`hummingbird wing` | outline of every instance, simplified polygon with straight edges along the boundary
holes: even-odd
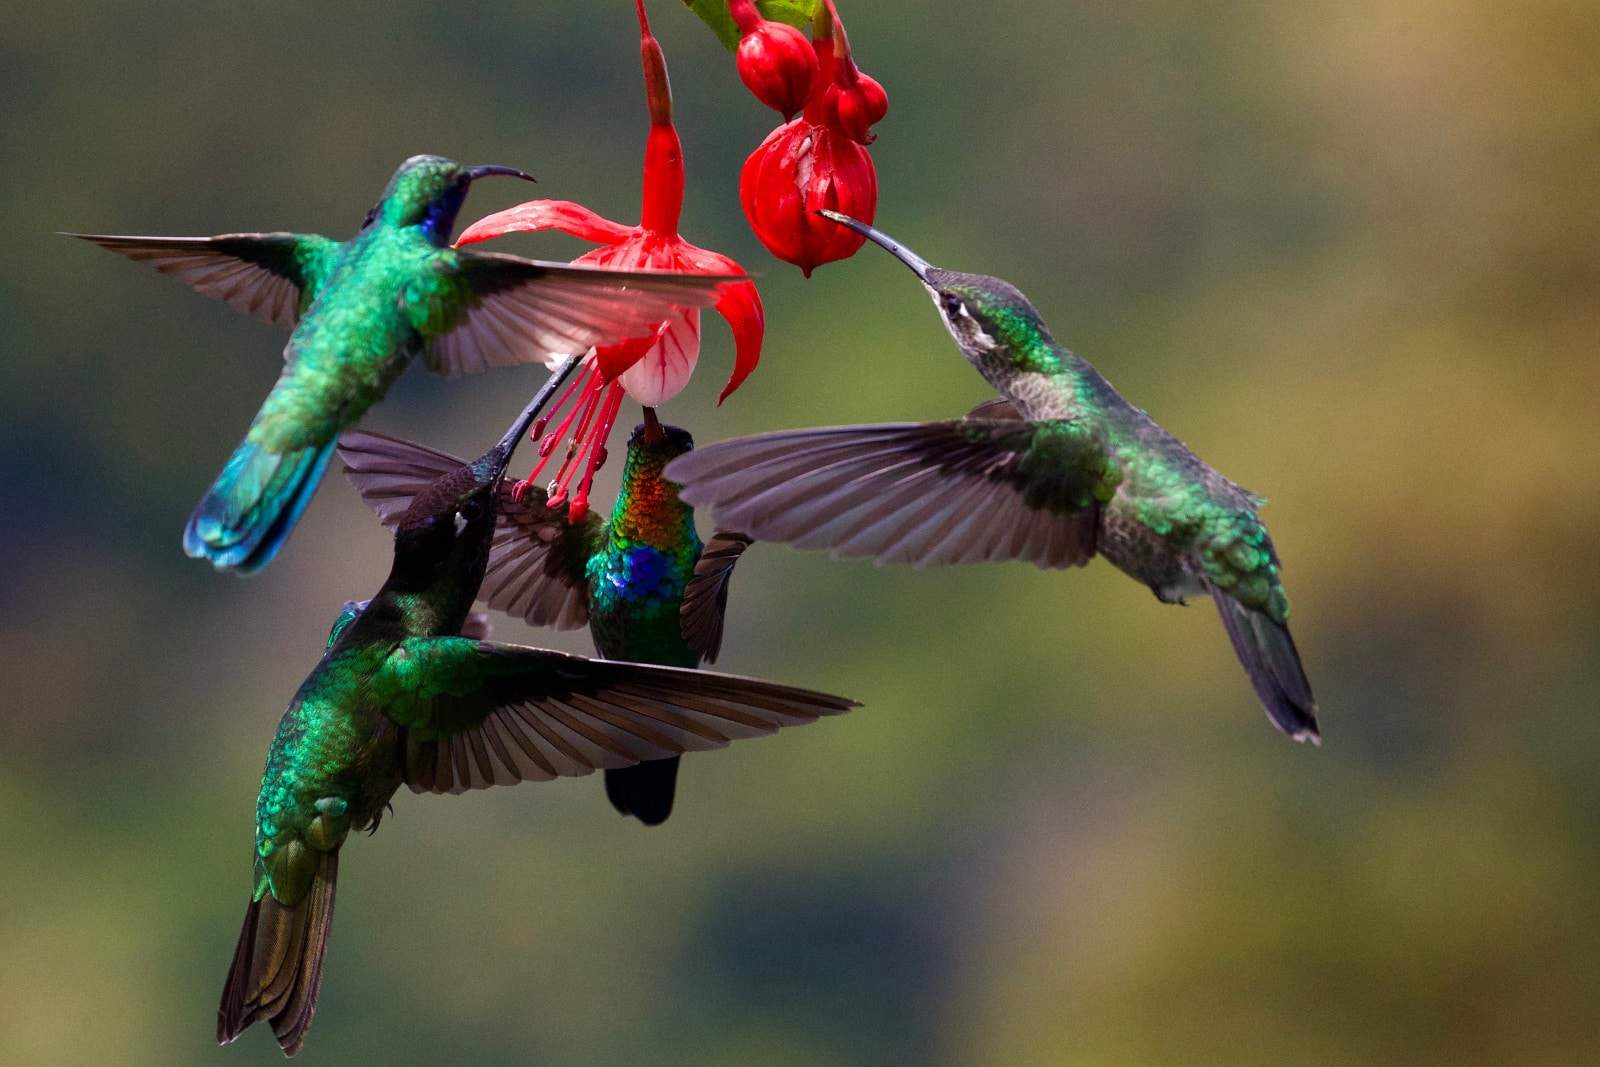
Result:
[[[530,487],[519,500],[509,486],[502,486],[497,501],[497,518],[486,575],[477,599],[537,626],[571,629],[585,625],[588,617],[586,561],[598,541],[603,522],[592,513],[579,523],[569,523],[566,507],[549,508],[545,490]],[[351,431],[339,436],[338,451],[347,477],[385,525],[393,526],[415,498],[438,479],[461,469],[466,463],[455,456],[408,441],[365,431]]]
[[[405,731],[403,778],[415,792],[453,793],[522,781],[542,781],[725,746],[730,740],[764,735],[859,706],[847,698],[741,677],[700,671],[586,658],[553,651],[450,637],[404,638],[369,684],[369,698]]]
[[[416,497],[440,478],[461,470],[468,462],[450,454],[408,441],[382,434],[357,430],[344,432],[338,437],[337,450],[345,474],[365,503],[377,514],[383,526],[394,527]]]
[[[588,620],[588,583],[585,570],[588,559],[598,545],[604,525],[602,518],[591,512],[575,523],[569,520],[567,503],[552,509],[545,489],[529,486],[518,499],[509,487],[502,488],[489,562],[478,597],[492,608],[526,620],[529,624],[569,630],[584,626]]]
[[[222,300],[231,307],[272,325],[292,329],[324,280],[341,243],[319,235],[275,232],[226,234],[210,237],[166,237],[69,234],[149,265],[184,282],[202,294]]]
[[[683,596],[680,611],[681,631],[685,641],[706,662],[715,662],[720,652],[726,608],[733,570],[743,553],[753,542],[751,538],[739,532],[718,530],[702,551]]]
[[[800,548],[829,548],[835,557],[874,557],[878,563],[952,564],[1015,559],[1053,568],[1085,564],[1096,552],[1099,504],[1116,485],[1102,439],[1092,428],[1071,419],[1029,422],[1008,418],[967,418],[959,420],[810,429],[763,434],[702,447],[670,463],[665,475],[681,485],[680,497],[696,506],[710,506],[718,524],[742,530],[757,540],[788,542]]]
[[[721,284],[749,280],[743,275],[701,275],[654,271],[621,271],[531,260],[506,254],[453,250],[450,257],[440,256],[441,269],[452,270],[462,289],[458,308],[431,339],[426,352],[431,369],[442,374],[476,373],[495,367],[547,361],[552,356],[586,352],[589,348],[649,335],[678,309],[710,305],[717,300]]]

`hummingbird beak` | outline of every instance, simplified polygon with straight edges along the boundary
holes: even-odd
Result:
[[[484,177],[493,176],[505,176],[518,178],[530,182],[536,182],[535,178],[520,169],[502,165],[487,164],[474,166],[467,169],[466,173],[468,180],[472,182]]]
[[[489,454],[491,483],[499,483],[517,446],[527,433],[540,411],[581,362],[582,356],[570,355],[552,371],[548,380],[519,415],[510,428]]]
[[[666,432],[659,419],[654,408],[649,406],[644,406],[643,412],[644,440],[651,445],[659,445],[667,439]]]
[[[880,230],[839,212],[828,209],[820,209],[819,213],[837,223],[846,226],[882,247],[912,270],[924,284],[929,284],[928,273],[934,266]]]

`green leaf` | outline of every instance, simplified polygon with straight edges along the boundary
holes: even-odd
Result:
[[[726,0],[683,0],[684,5],[708,25],[730,51],[735,50],[739,38],[736,26],[728,12]],[[786,23],[804,30],[809,30],[816,13],[824,0],[757,0],[757,7],[766,18]]]

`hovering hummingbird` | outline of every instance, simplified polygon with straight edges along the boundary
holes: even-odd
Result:
[[[667,473],[690,504],[711,507],[717,521],[763,540],[831,550],[836,557],[864,557],[922,565],[1020,559],[1048,568],[1085,565],[1096,553],[1150,588],[1162,602],[1183,604],[1188,596],[1209,595],[1272,723],[1296,740],[1320,742],[1315,701],[1288,628],[1289,602],[1280,581],[1278,557],[1256,509],[1265,502],[1228,480],[1120,394],[1090,364],[1057,342],[1027,298],[1002,279],[936,268],[878,230],[834,211],[821,213],[875,241],[911,269],[924,285],[961,352],[1001,395],[958,420],[782,431],[709,445],[670,464]]]
[[[438,156],[418,155],[402,163],[355,236],[344,243],[314,234],[243,233],[206,237],[147,237],[73,234],[171,275],[249,315],[293,331],[284,352],[285,367],[242,442],[190,517],[183,537],[186,554],[247,575],[267,566],[290,534],[321,478],[338,432],[354,425],[419,353],[437,373],[451,375],[522,363],[646,335],[678,308],[709,304],[723,278],[589,268],[448,248],[457,214],[473,181],[494,174],[534,180],[519,169],[497,165],[465,166]]]
[[[683,669],[599,660],[463,636],[491,552],[505,466],[548,388],[496,446],[474,462],[456,465],[432,480],[395,522],[393,568],[371,601],[347,606],[330,634],[328,647],[285,711],[268,754],[258,799],[252,894],[221,998],[217,1036],[228,1043],[256,1021],[268,1020],[286,1054],[299,1050],[315,1011],[333,910],[340,849],[351,830],[376,829],[382,811],[403,782],[415,792],[454,793],[496,785],[578,775],[725,745],[731,739],[762,735],[857,706],[848,699],[758,680]]]
[[[704,546],[695,527],[693,509],[680,500],[676,486],[662,476],[667,463],[694,448],[689,432],[660,422],[652,408],[644,408],[644,420],[630,436],[620,489],[608,522],[591,512],[571,523],[566,502],[552,508],[545,489],[502,485],[497,499],[498,523],[479,600],[537,626],[572,629],[588,624],[597,652],[607,658],[694,668],[717,659],[732,569],[751,540],[736,532],[720,531]],[[394,525],[432,481],[463,462],[445,453],[384,435],[358,431],[341,435],[338,452],[348,477],[385,524]],[[606,792],[615,809],[648,825],[661,824],[671,813],[679,761],[676,756],[605,771]]]

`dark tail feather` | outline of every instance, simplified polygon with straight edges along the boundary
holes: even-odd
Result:
[[[1270,718],[1276,727],[1295,740],[1320,744],[1321,737],[1316,716],[1316,703],[1289,630],[1260,611],[1249,608],[1221,590],[1213,588],[1211,592],[1234,648]]]
[[[185,552],[191,557],[209,559],[217,569],[249,574],[259,571],[275,557],[305,509],[319,483],[334,448],[334,441],[286,453],[272,453],[247,441],[234,452],[221,474],[188,520],[183,539]]]
[[[681,756],[647,761],[633,766],[605,770],[605,787],[608,798],[616,810],[624,815],[632,815],[648,826],[660,825],[670,816],[675,794],[675,783]]]
[[[252,1024],[267,1018],[284,1053],[291,1056],[299,1051],[314,1016],[334,907],[338,857],[336,851],[319,854],[319,865],[307,894],[293,908],[281,905],[268,893],[248,907],[219,1005],[217,1035],[219,1044],[230,1043]]]

